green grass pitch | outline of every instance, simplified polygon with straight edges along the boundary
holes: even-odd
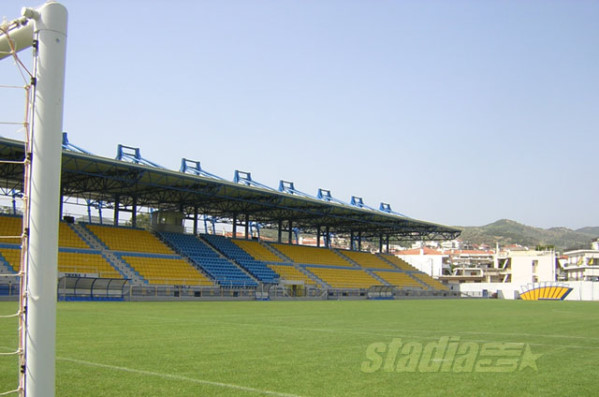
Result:
[[[591,302],[541,302],[478,300],[398,300],[388,301],[200,302],[67,302],[58,304],[56,396],[351,396],[394,396],[403,395],[440,396],[465,396],[546,395],[569,396],[597,395],[599,389],[599,304]],[[491,361],[503,358],[508,372],[482,372],[463,363],[469,346],[478,349],[510,346],[512,350],[498,358],[491,354]],[[0,392],[15,388],[17,376],[15,358],[1,356],[0,361]],[[444,337],[454,342],[454,356],[428,360],[429,367],[409,366],[423,359],[427,345],[431,353]],[[0,318],[0,348],[3,353],[16,348],[16,320]],[[396,357],[390,354],[393,339],[399,344],[423,347],[422,355],[416,350],[396,350]],[[524,352],[524,345],[534,359],[523,367],[515,355]],[[17,303],[1,302],[0,315],[15,311]]]

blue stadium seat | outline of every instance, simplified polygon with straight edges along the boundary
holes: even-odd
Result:
[[[267,266],[264,262],[256,260],[250,255],[231,241],[231,240],[222,236],[212,235],[202,235],[202,237],[225,256],[233,260],[255,277],[263,283],[274,284],[278,283],[279,275]]]
[[[193,263],[218,282],[222,287],[256,287],[258,284],[228,259],[222,257],[210,247],[194,236],[185,234],[166,232],[158,233],[165,242],[181,254],[189,258]]]

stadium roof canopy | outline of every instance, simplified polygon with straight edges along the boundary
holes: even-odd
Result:
[[[392,239],[454,239],[461,233],[458,229],[413,219],[391,211],[389,206],[382,203],[380,210],[365,206],[359,198],[351,204],[332,198],[326,190],[321,197],[313,197],[295,190],[292,183],[282,181],[279,191],[252,181],[249,173],[236,173],[236,181],[228,181],[201,170],[198,163],[192,164],[191,172],[185,167],[186,159],[182,163],[182,170],[174,171],[163,168],[139,157],[139,149],[132,155],[120,151],[124,148],[119,146],[118,159],[111,159],[94,155],[67,143],[66,134],[62,162],[61,189],[63,198],[74,198],[111,204],[112,208],[122,211],[133,211],[140,207],[183,212],[188,219],[202,213],[220,219],[244,219],[269,225],[292,225],[306,232],[328,229],[329,233],[342,234],[358,233],[363,237],[384,237]],[[24,143],[0,137],[0,177],[0,188],[6,196],[21,191],[23,180],[23,165],[19,163],[24,157]],[[133,156],[133,162],[127,161],[127,156]]]

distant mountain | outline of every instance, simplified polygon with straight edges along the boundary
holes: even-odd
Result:
[[[599,227],[587,227],[576,230],[560,227],[545,229],[533,227],[521,224],[512,220],[502,219],[488,225],[477,227],[457,227],[462,230],[460,240],[476,245],[485,244],[493,246],[497,243],[501,245],[519,244],[533,249],[539,245],[551,245],[556,247],[556,249],[562,251],[570,249],[585,248],[590,248],[590,242],[594,239],[599,237]]]
[[[578,232],[587,234],[595,236],[599,236],[599,227],[585,227],[583,228],[575,230]]]

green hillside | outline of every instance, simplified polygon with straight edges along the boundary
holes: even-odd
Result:
[[[524,225],[511,220],[503,219],[487,225],[478,227],[457,227],[463,230],[460,239],[465,242],[473,244],[487,244],[494,246],[496,242],[501,245],[518,244],[532,248],[541,245],[550,245],[554,246],[559,250],[563,250],[577,248],[589,248],[591,241],[599,236],[599,227],[587,227],[577,230],[560,227],[545,229]]]

